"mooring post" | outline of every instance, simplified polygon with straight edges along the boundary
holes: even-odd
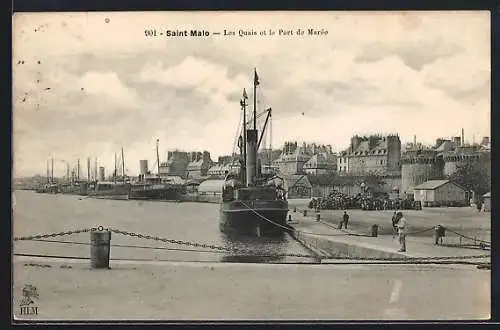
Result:
[[[288,222],[292,222],[292,218],[290,214],[288,216]]]
[[[303,216],[307,216],[307,210],[304,210],[303,212]]]
[[[373,226],[372,224],[371,232],[371,236],[373,237],[377,237],[378,235],[378,226],[379,225],[375,224]]]
[[[256,233],[257,237],[261,238],[259,237],[261,237],[261,232],[260,225],[257,225],[256,229]]]
[[[97,230],[90,232],[91,238],[91,269],[109,269],[110,249],[111,231],[106,230],[105,231],[101,225]]]
[[[316,214],[316,220],[319,221],[320,221],[320,214]]]
[[[296,212],[297,210],[297,208],[295,206],[293,209],[293,212]]]

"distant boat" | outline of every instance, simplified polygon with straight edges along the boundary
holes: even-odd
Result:
[[[182,192],[182,185],[168,182],[157,176],[152,177],[144,177],[141,182],[137,182],[131,183],[129,195],[129,199],[138,199],[145,200],[143,199],[162,200],[180,200],[180,196]]]
[[[119,182],[105,181],[101,181],[96,183],[94,189],[88,189],[87,193],[88,197],[92,198],[105,199],[128,200],[129,196],[130,185],[129,183]]]
[[[227,233],[263,235],[268,232],[282,232],[287,228],[286,219],[288,211],[288,206],[282,180],[276,177],[263,177],[258,166],[258,151],[263,135],[259,137],[256,125],[256,87],[259,83],[257,74],[255,70],[254,81],[254,106],[253,129],[247,129],[246,114],[246,101],[247,97],[245,89],[240,104],[243,110],[243,131],[238,144],[240,148],[241,163],[244,165],[239,178],[226,176],[222,194],[223,200],[220,206],[220,218],[219,225],[220,231]],[[267,109],[267,116],[262,133],[265,131],[266,125],[271,116],[271,109]]]
[[[173,183],[167,178],[161,178],[159,172],[160,167],[159,164],[159,154],[158,147],[159,141],[157,138],[156,145],[157,168],[158,172],[156,175],[140,174],[140,181],[131,183],[129,194],[129,199],[135,199],[146,200],[150,199],[157,200],[179,200],[182,192],[182,185]]]
[[[44,193],[55,194],[59,193],[59,186],[56,184],[48,183],[50,184],[46,184],[40,187],[35,190],[38,193]]]
[[[80,184],[75,182],[76,183],[74,183],[63,185],[60,188],[60,192],[63,194],[79,195],[81,191],[81,187]]]

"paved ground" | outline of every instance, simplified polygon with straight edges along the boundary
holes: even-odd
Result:
[[[66,261],[35,260],[16,257],[14,264],[14,312],[18,314],[22,288],[26,283],[38,287],[39,299],[35,301],[39,309],[38,319],[63,320],[75,319],[86,320],[96,319],[115,320],[148,319],[171,320],[247,320],[251,319],[272,320],[288,319],[305,320],[365,320],[369,319],[418,320],[488,319],[490,314],[490,272],[470,266],[380,265],[293,265],[205,263],[121,264],[114,263],[111,270],[89,270],[87,260],[83,263],[72,263],[69,270]]]
[[[391,254],[395,257],[405,256],[410,257],[427,257],[464,256],[485,255],[490,253],[489,250],[484,250],[478,247],[468,246],[457,246],[458,240],[453,237],[445,237],[443,240],[444,245],[436,245],[433,237],[411,236],[407,238],[407,253],[399,253],[396,251],[400,248],[398,240],[391,235],[381,235],[374,237],[347,235],[356,231],[349,229],[347,231],[338,229],[327,222],[317,221],[314,218],[301,216],[296,218],[292,225],[295,229],[306,234],[301,236],[306,237],[313,237],[309,240],[314,243],[315,239],[325,240],[338,243],[337,247],[342,250],[341,245],[347,244],[352,246],[349,253],[356,254],[365,254],[369,252],[365,249],[373,250],[365,257],[382,257]],[[481,261],[485,262],[489,260],[482,259]],[[381,251],[380,255],[376,252]],[[335,247],[335,244],[330,246]]]
[[[490,241],[491,233],[491,213],[487,212],[478,213],[476,209],[468,207],[444,207],[442,208],[425,208],[421,211],[407,210],[401,211],[405,214],[410,232],[417,232],[440,224],[450,229],[470,237]],[[349,227],[354,230],[360,232],[369,233],[373,224],[379,225],[379,233],[388,235],[392,234],[391,221],[394,210],[378,211],[347,210],[350,216]],[[342,218],[343,211],[339,210],[320,210],[321,219],[337,226]],[[301,214],[300,211],[307,208],[308,200],[301,199],[297,200],[292,200],[289,200],[290,208],[297,207],[299,212],[290,212],[293,218],[300,218]],[[434,233],[430,231],[424,233],[418,234],[418,236],[431,237]],[[311,214],[315,213],[311,210],[308,210]]]

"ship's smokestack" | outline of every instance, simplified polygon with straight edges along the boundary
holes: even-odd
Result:
[[[257,130],[247,130],[247,136],[246,143],[247,141],[246,160],[246,177],[248,186],[256,184],[257,168],[257,149],[256,151],[258,138]]]
[[[144,175],[148,173],[148,160],[140,160],[140,174]]]
[[[99,181],[105,181],[105,167],[101,167],[103,166],[99,167]]]

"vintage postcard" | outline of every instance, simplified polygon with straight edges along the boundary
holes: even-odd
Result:
[[[490,318],[491,180],[490,143],[490,12],[331,12],[154,12],[18,13],[13,16],[13,276],[12,307],[14,321],[117,320],[205,321],[270,320],[484,320]]]

